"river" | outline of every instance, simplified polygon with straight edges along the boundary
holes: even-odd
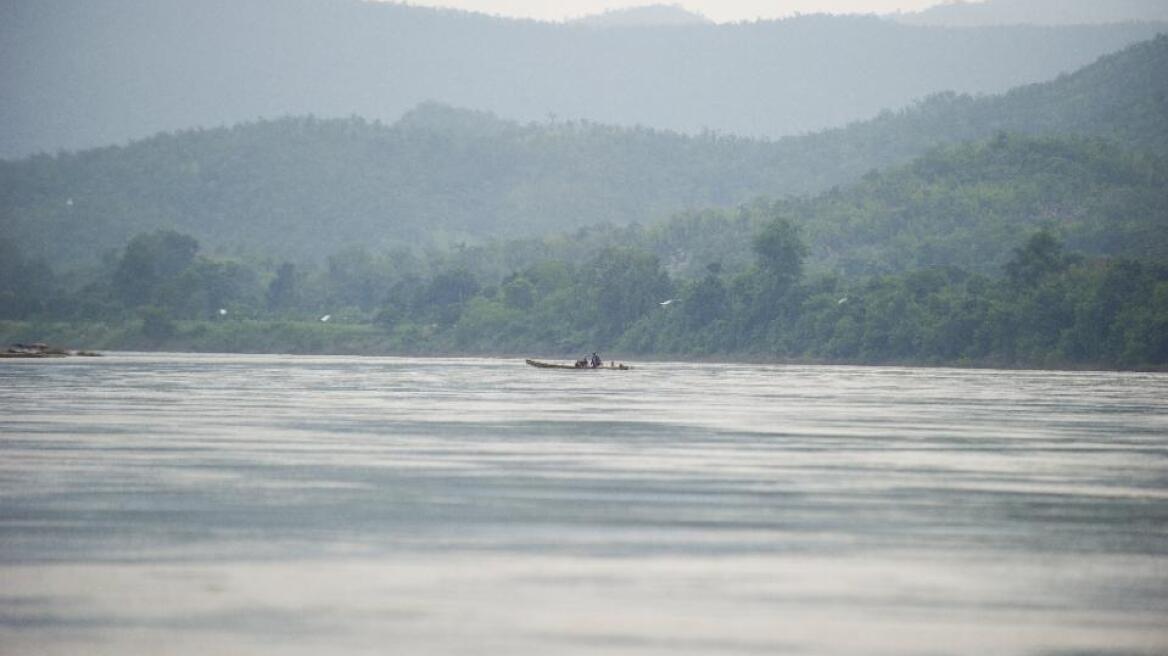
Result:
[[[1168,654],[1168,374],[640,363],[631,372],[535,370],[516,360],[153,354],[125,354],[96,358],[0,363],[0,654],[509,654],[938,654],[1066,656]]]

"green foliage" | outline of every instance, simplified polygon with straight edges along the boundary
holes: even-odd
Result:
[[[176,325],[164,310],[156,307],[146,307],[141,310],[142,324],[141,333],[148,339],[155,342],[162,342],[173,337],[177,331]]]
[[[321,322],[312,311],[328,294],[292,307],[272,308],[255,271],[237,262],[193,255],[184,269],[172,268],[153,281],[151,295],[165,304],[137,306],[141,321],[133,331],[95,331],[105,343],[131,348],[306,352],[493,353],[581,353],[599,349],[658,355],[747,356],[836,362],[1135,367],[1168,366],[1168,266],[1124,258],[1090,258],[1068,254],[1052,232],[1039,230],[1021,242],[997,279],[951,266],[865,277],[799,276],[798,261],[803,248],[797,227],[785,218],[775,215],[758,229],[756,265],[731,275],[712,264],[701,279],[673,280],[652,253],[633,248],[607,248],[578,268],[562,262],[542,262],[513,273],[496,285],[484,286],[466,269],[444,269],[427,276],[407,275],[375,283],[388,291],[381,304],[367,311],[341,310]],[[109,314],[99,302],[93,315],[77,315],[76,304],[54,291],[40,301],[41,313],[66,308],[78,319],[97,321]],[[113,272],[130,270],[124,253],[103,284],[85,288],[88,293],[117,302],[116,286],[128,283]],[[304,274],[304,289],[323,289],[343,264],[338,260],[332,269]],[[299,276],[285,263],[269,274],[272,281]],[[307,320],[276,320],[290,314],[307,315]],[[224,304],[230,309],[225,316],[211,310]]]
[[[217,261],[200,258],[186,268],[174,283],[175,297],[167,299],[167,306],[173,308],[179,316],[196,318],[217,316],[220,310],[235,306],[258,307],[259,280],[254,271],[238,262],[230,261]]]
[[[425,297],[425,303],[438,306],[461,305],[477,294],[480,288],[478,283],[473,274],[463,268],[439,273],[429,283]]]
[[[680,310],[683,314],[687,327],[695,329],[703,328],[720,319],[726,318],[730,310],[730,299],[729,292],[722,280],[712,272],[704,278],[687,285],[681,296]]]
[[[220,315],[222,310],[234,305],[254,306],[259,293],[259,279],[254,270],[235,261],[210,259],[198,256],[199,243],[190,236],[167,230],[138,235],[131,240],[117,261],[109,283],[111,295],[127,308],[149,307],[152,313],[163,312],[172,317],[191,318],[209,318]]]
[[[284,262],[278,268],[275,276],[268,285],[266,293],[266,302],[269,310],[278,311],[290,309],[298,303],[302,284],[295,265],[290,262]]]
[[[515,310],[528,310],[533,306],[536,300],[536,286],[524,276],[513,276],[503,285],[503,296],[505,305]]]
[[[1132,154],[1100,141],[1071,138],[1035,138],[1002,134],[990,141],[936,149],[908,166],[870,174],[858,183],[815,196],[770,202],[758,200],[734,209],[686,212],[646,227],[601,225],[562,236],[496,242],[467,248],[449,255],[450,262],[470,269],[483,279],[498,279],[537,262],[555,260],[579,266],[610,246],[634,247],[657,255],[666,271],[675,278],[701,278],[710,264],[717,264],[730,274],[741,273],[754,264],[754,237],[778,215],[797,223],[807,248],[804,268],[811,273],[835,272],[847,276],[870,275],[952,265],[987,275],[999,275],[1017,245],[1033,232],[1045,229],[1066,242],[1069,249],[1089,255],[1126,256],[1152,261],[1168,257],[1168,161]]]
[[[1049,230],[1042,230],[1030,238],[1023,247],[1014,250],[1014,256],[1006,266],[1006,273],[1013,284],[1020,286],[1034,286],[1047,277],[1064,269],[1068,264],[1066,256],[1062,253],[1062,245]]]
[[[800,236],[799,227],[786,218],[779,216],[771,220],[756,236],[753,241],[753,249],[757,256],[760,268],[781,286],[787,286],[799,280],[802,275],[804,259],[807,253],[807,248]]]
[[[115,292],[126,306],[131,307],[155,304],[159,302],[172,301],[177,291],[173,287],[177,277],[191,265],[199,248],[198,242],[189,236],[180,234],[172,230],[161,230],[152,233],[139,235],[133,238],[126,247],[114,273],[113,285]]]
[[[810,262],[814,270],[834,270],[847,275],[899,272],[919,268],[954,265],[987,274],[998,272],[1010,256],[1012,247],[1036,230],[1045,228],[1057,233],[1076,250],[1092,255],[1133,256],[1149,259],[1168,259],[1168,165],[1165,161],[1126,153],[1100,141],[1001,135],[992,141],[937,149],[908,166],[868,175],[854,187],[781,204],[781,211],[799,218],[811,247]]]
[[[7,239],[0,238],[0,319],[14,319],[39,315],[45,311],[48,299],[58,293],[56,277],[50,267],[42,260],[29,260],[15,243]]]
[[[928,268],[905,274],[879,276],[847,283],[836,277],[817,277],[775,298],[766,294],[768,275],[761,267],[737,276],[729,289],[731,312],[728,320],[703,315],[682,305],[677,311],[647,316],[626,333],[619,344],[633,352],[686,354],[755,353],[780,357],[845,362],[890,363],[903,362],[1016,366],[1163,366],[1168,349],[1166,302],[1168,298],[1168,267],[1147,265],[1131,260],[1091,260],[1063,255],[1061,244],[1040,231],[1018,249],[1009,269],[1018,274],[997,280],[952,267]],[[713,289],[718,278],[712,275],[687,287],[684,300],[703,297],[697,289]]]
[[[668,298],[672,291],[672,284],[655,257],[646,252],[613,247],[602,252],[581,271],[580,299],[582,311],[596,328],[596,337],[602,343],[611,343],[643,315]]]
[[[454,328],[455,344],[462,349],[470,347],[497,352],[517,352],[523,349],[523,342],[514,340],[517,334],[521,334],[523,317],[521,312],[504,304],[475,296],[467,305]]]

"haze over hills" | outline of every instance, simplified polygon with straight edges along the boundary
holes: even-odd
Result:
[[[0,230],[28,251],[62,267],[90,262],[138,232],[169,226],[195,236],[214,252],[252,254],[299,260],[318,259],[354,243],[374,249],[433,246],[546,233],[598,224],[648,224],[682,210],[732,206],[755,198],[811,194],[858,179],[871,170],[904,164],[939,144],[988,138],[1002,132],[1048,135],[1071,134],[1103,137],[1124,148],[1168,157],[1168,81],[1161,73],[1168,62],[1168,37],[1160,37],[1107,57],[1072,75],[989,98],[939,96],[910,109],[838,130],[770,142],[712,135],[692,137],[667,132],[568,122],[517,124],[486,114],[427,103],[390,126],[355,119],[327,120],[300,118],[244,124],[231,128],[162,135],[127,146],[0,163]]]
[[[939,144],[990,138],[1001,132],[1101,136],[1124,148],[1168,157],[1168,80],[1161,73],[1168,62],[1168,37],[1161,37],[1106,57],[1076,73],[991,98],[939,96],[910,109],[838,130],[770,142],[712,135],[689,137],[674,133],[569,122],[518,124],[491,115],[427,104],[390,126],[359,120],[288,119],[245,124],[232,128],[161,135],[132,145],[0,163],[0,227],[5,235],[58,266],[94,261],[105,250],[117,248],[136,233],[168,226],[192,234],[215,252],[255,254],[294,259],[318,259],[353,243],[375,248],[435,246],[553,232],[598,224],[650,223],[682,210],[732,206],[758,197],[810,194],[853,181],[871,170],[906,163]]]
[[[581,265],[607,248],[632,246],[656,255],[670,274],[683,279],[703,278],[712,264],[729,275],[747,270],[754,260],[753,240],[773,217],[783,216],[798,224],[808,247],[808,270],[854,278],[932,268],[956,267],[989,276],[999,275],[1017,246],[1039,229],[1053,230],[1071,250],[1095,256],[1126,257],[1154,261],[1168,256],[1168,168],[1165,160],[1134,155],[1098,140],[1069,137],[1036,137],[1002,135],[988,140],[936,148],[906,165],[870,173],[857,182],[813,196],[754,202],[733,208],[681,212],[668,220],[645,226],[595,226],[557,235],[485,243],[450,254],[455,265],[472,271],[482,279],[502,278],[511,272],[549,260]]]
[[[678,5],[657,4],[616,10],[612,10],[599,14],[583,17],[572,22],[577,24],[598,27],[647,27],[709,25],[713,22],[700,14],[688,11]]]
[[[11,158],[34,152],[104,146],[164,131],[215,126],[288,115],[353,116],[392,121],[426,100],[487,111],[522,122],[553,116],[696,133],[708,129],[726,133],[775,137],[840,126],[941,90],[993,94],[1018,85],[1046,80],[1156,33],[1164,26],[1131,24],[1066,28],[1012,27],[961,30],[908,26],[874,18],[812,16],[752,24],[609,29],[493,18],[475,14],[351,0],[183,0],[48,0],[0,5],[0,84],[6,92],[0,107],[0,157]]]
[[[937,94],[899,112],[884,112],[874,119],[811,135],[781,139],[778,143],[789,149],[786,156],[801,166],[799,170],[786,172],[786,180],[799,180],[801,186],[787,190],[796,193],[812,192],[862,175],[870,169],[903,163],[937,144],[983,139],[1002,131],[1038,135],[1076,134],[1104,137],[1126,148],[1161,155],[1168,154],[1168,75],[1168,36],[1162,36],[1103,57],[1089,66],[1049,82],[1023,86],[1000,95],[977,97],[949,93]]]
[[[1158,0],[988,0],[974,2],[957,1],[941,4],[920,12],[892,15],[893,19],[906,24],[940,26],[955,26],[964,27],[1021,24],[1044,25],[1067,25],[1112,23],[1142,21],[1149,22],[1168,22],[1168,3]]]

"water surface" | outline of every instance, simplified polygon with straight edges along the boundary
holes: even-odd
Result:
[[[795,366],[644,364],[629,372],[540,371],[510,360],[116,354],[100,359],[0,363],[0,652],[19,654],[755,654],[1164,654],[1168,645],[1168,379],[1162,374],[1025,372]]]

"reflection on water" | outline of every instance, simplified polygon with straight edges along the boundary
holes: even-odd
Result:
[[[95,361],[0,363],[0,652],[48,654],[366,653],[523,654],[791,653],[796,654],[1157,654],[1168,648],[1168,376],[1149,374],[1016,372],[844,367],[648,364],[626,373],[533,370],[520,361],[124,354]]]

